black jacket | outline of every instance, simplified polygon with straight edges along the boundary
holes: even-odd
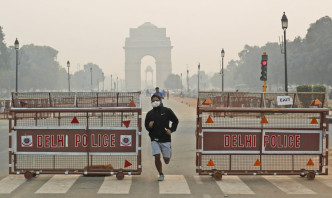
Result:
[[[167,134],[165,128],[169,129],[173,132],[172,133],[176,131],[178,123],[179,123],[178,119],[174,113],[170,108],[164,107],[163,107],[161,103],[161,107],[154,108],[147,113],[145,120],[145,127],[148,132],[151,139],[151,141],[164,142],[171,142],[171,136]],[[150,121],[154,121],[153,127],[151,129],[149,126]],[[172,126],[170,128],[169,125],[170,120],[172,122]]]

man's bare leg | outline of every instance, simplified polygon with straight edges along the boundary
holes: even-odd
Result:
[[[153,155],[155,156],[155,165],[157,170],[159,174],[163,174],[162,171],[162,164],[160,158],[160,154]]]

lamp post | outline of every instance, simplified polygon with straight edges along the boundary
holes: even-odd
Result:
[[[181,94],[182,92],[182,72],[181,74]]]
[[[15,90],[17,94],[18,91],[18,55],[19,43],[17,39],[17,37],[14,44],[15,45],[16,55],[16,89]]]
[[[92,84],[92,67],[90,68],[91,78],[91,93],[93,91]]]
[[[288,21],[287,17],[284,12],[282,17],[281,20],[282,24],[282,28],[284,31],[284,54],[285,70],[285,92],[288,92],[288,88],[287,71],[287,60],[286,43],[286,30],[288,27]]]
[[[198,93],[199,91],[199,87],[200,73],[200,62],[198,65]]]
[[[102,91],[104,92],[104,78],[105,80],[104,76],[104,72],[102,72],[102,76],[103,80],[102,78],[103,82],[103,87]]]
[[[118,77],[117,75],[117,80],[116,85],[117,87],[116,88],[118,92]]]
[[[189,69],[187,67],[187,91],[189,94]]]
[[[225,52],[223,48],[222,48],[221,52],[222,62],[222,67],[221,71],[222,79],[222,93],[224,90],[224,60]]]
[[[70,64],[69,60],[67,61],[68,73],[68,89],[70,93],[70,76],[69,72]]]
[[[112,81],[112,73],[111,76],[111,92],[112,90],[112,86],[113,88]]]

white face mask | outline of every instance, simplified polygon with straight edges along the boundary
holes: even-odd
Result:
[[[160,101],[155,101],[150,104],[152,104],[152,108],[153,106],[154,108],[160,106]]]

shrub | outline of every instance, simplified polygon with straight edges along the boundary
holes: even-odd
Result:
[[[313,89],[312,85],[299,85],[299,87],[298,85],[296,89],[297,91],[298,92],[312,92],[313,90]]]
[[[325,85],[319,84],[318,85],[314,85],[313,88],[313,92],[326,92],[326,88]]]

